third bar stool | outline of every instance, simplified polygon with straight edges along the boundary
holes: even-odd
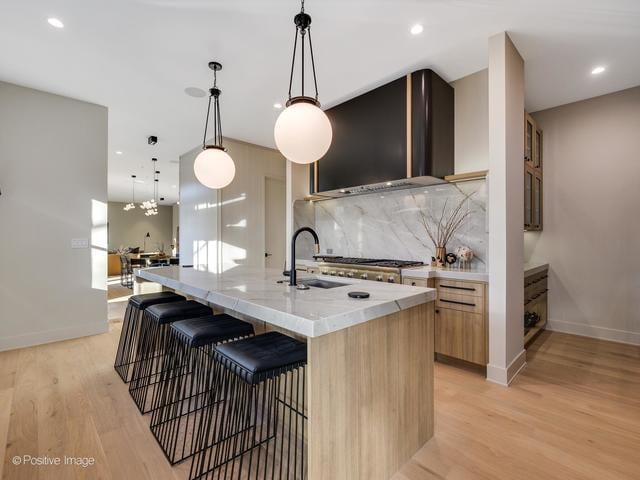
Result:
[[[140,337],[140,348],[137,348],[131,381],[129,385],[129,392],[141,413],[147,413],[151,410],[149,390],[154,390],[163,369],[164,352],[169,326],[172,322],[205,316],[210,316],[214,313],[211,308],[193,300],[187,300],[150,306],[144,312],[142,317]]]
[[[305,368],[307,357],[306,344],[277,332],[269,332],[262,335],[216,346],[214,355],[217,372],[222,388],[215,390],[199,428],[194,434],[198,442],[199,451],[193,457],[189,479],[207,478],[215,479],[256,479],[269,478],[300,480],[306,478],[306,444],[305,431],[307,418],[305,408]]]
[[[227,314],[218,315],[180,321],[172,323],[165,351],[165,366],[158,386],[155,391],[152,404],[151,430],[170,463],[174,464],[183,460],[195,453],[195,443],[192,433],[202,420],[203,410],[208,404],[212,390],[220,387],[211,367],[214,345],[253,336],[254,330],[251,324],[235,318]]]
[[[125,383],[129,382],[136,349],[139,348],[139,338],[141,321],[144,310],[153,305],[180,301],[184,301],[185,297],[169,291],[136,295],[129,297],[127,308],[125,312],[117,351],[114,366],[115,369]]]

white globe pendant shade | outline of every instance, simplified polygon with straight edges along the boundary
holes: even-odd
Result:
[[[232,159],[224,150],[217,148],[205,148],[196,158],[194,164],[194,173],[199,182],[209,188],[216,189],[224,188],[231,183],[235,175],[235,165]]]
[[[332,127],[326,114],[317,106],[306,101],[299,101],[291,104],[280,114],[276,122],[274,130],[275,142],[280,152],[290,161],[301,164],[310,164],[320,159],[329,149],[332,139]]]

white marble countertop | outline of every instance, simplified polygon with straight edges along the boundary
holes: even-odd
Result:
[[[135,275],[145,280],[158,283],[167,287],[223,308],[231,313],[236,312],[294,332],[307,337],[317,337],[377,318],[435,300],[436,294],[435,289],[352,279],[329,277],[321,275],[308,275],[300,271],[297,278],[320,278],[345,285],[331,289],[311,288],[307,290],[298,290],[287,283],[276,283],[284,278],[280,270],[237,267],[221,274],[175,266],[135,269]],[[364,291],[370,293],[370,299],[352,299],[346,295],[351,291]]]
[[[461,280],[489,282],[489,273],[485,270],[477,270],[471,269],[467,270],[451,269],[438,269],[428,266],[413,268],[403,269],[402,274],[403,278],[418,278],[422,279],[435,278],[444,278]],[[531,262],[523,266],[524,276],[526,276],[540,272],[548,268],[550,264],[542,262]]]

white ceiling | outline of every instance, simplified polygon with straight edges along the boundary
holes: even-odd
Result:
[[[129,201],[132,172],[147,183],[137,186],[138,197],[152,194],[152,156],[159,158],[161,196],[171,203],[177,200],[178,156],[200,143],[207,99],[187,96],[183,90],[188,87],[209,88],[212,78],[206,62],[215,58],[225,65],[219,77],[224,132],[226,136],[273,147],[272,128],[278,113],[272,103],[286,100],[294,28],[292,20],[300,5],[294,0],[2,0],[0,10],[0,79],[109,106],[109,200]],[[450,81],[487,67],[487,37],[501,31],[508,30],[526,62],[527,108],[533,111],[634,86],[640,84],[640,0],[307,0],[307,10],[313,17],[313,38],[319,77],[320,99],[326,107],[418,68],[431,67]],[[408,28],[417,22],[425,24],[424,34],[413,37]],[[65,29],[51,28],[46,18],[55,16],[65,23]],[[589,75],[595,65],[605,65],[608,71],[598,76]],[[158,135],[159,143],[153,147],[146,145],[147,135]]]

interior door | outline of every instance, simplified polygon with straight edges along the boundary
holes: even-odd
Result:
[[[284,180],[273,178],[265,177],[265,268],[272,268],[283,269],[285,260],[286,242],[285,236],[286,228],[285,220],[286,200],[286,192]]]

